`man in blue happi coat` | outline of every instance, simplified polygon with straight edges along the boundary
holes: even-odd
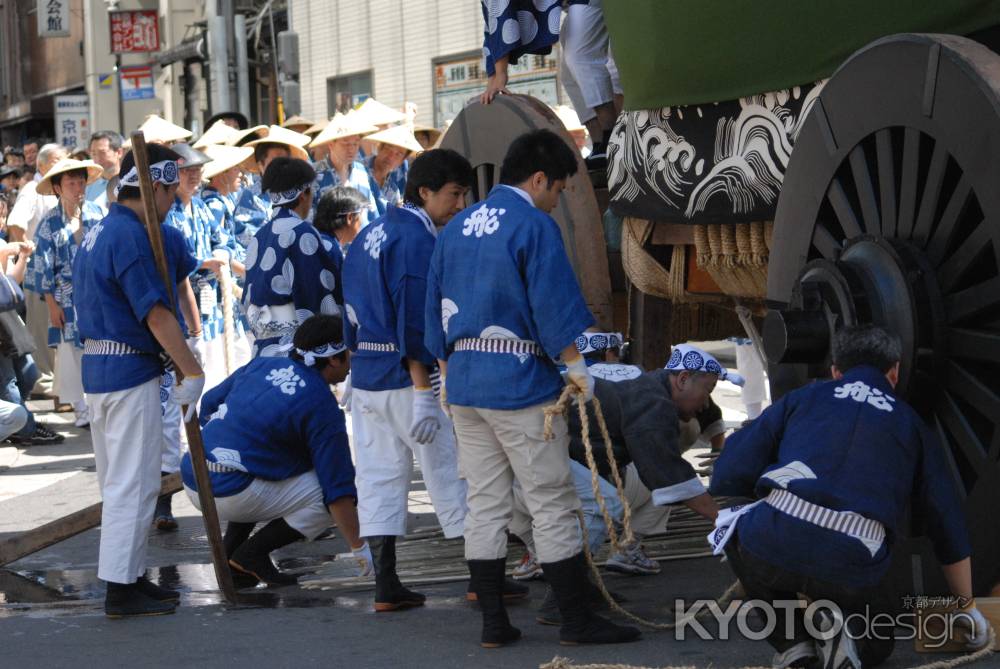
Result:
[[[451,150],[435,150],[422,154],[412,165],[406,189],[406,205],[392,208],[360,233],[343,268],[347,344],[353,352],[351,409],[354,422],[361,534],[369,539],[375,561],[375,611],[389,611],[423,604],[424,596],[402,587],[395,571],[395,541],[406,533],[407,505],[415,456],[446,539],[463,536],[466,488],[458,473],[454,434],[431,386],[431,376],[436,370],[436,359],[424,346],[424,306],[427,268],[434,248],[438,225],[444,225],[464,204],[464,196],[472,182],[472,168],[466,159]]]
[[[616,626],[593,613],[585,600],[586,567],[576,513],[579,505],[570,474],[567,425],[563,416],[553,416],[553,440],[544,438],[545,409],[561,394],[564,384],[555,360],[560,358],[567,368],[567,381],[577,388],[582,399],[592,398],[594,382],[574,340],[594,323],[568,260],[558,225],[550,216],[569,177],[577,171],[577,157],[566,142],[548,130],[525,134],[513,142],[501,166],[500,183],[485,199],[455,216],[438,237],[427,278],[425,342],[441,366],[443,395],[450,404],[459,445],[460,468],[467,481],[469,512],[465,525],[466,557],[483,614],[482,646],[495,647],[517,640],[521,633],[510,624],[502,600],[508,527],[513,511],[513,482],[518,481],[533,522],[533,533],[543,572],[554,589],[564,621],[559,636],[564,643],[611,643],[638,638],[638,629]]]
[[[961,602],[954,621],[970,649],[981,647],[989,638],[989,626],[972,599],[970,547],[962,506],[941,445],[912,408],[894,394],[902,350],[898,338],[875,325],[845,327],[835,335],[832,354],[832,380],[814,383],[782,397],[751,423],[728,438],[714,469],[710,493],[759,499],[757,503],[722,511],[710,539],[719,554],[724,550],[749,597],[767,602],[796,600],[798,592],[813,600],[831,600],[840,611],[821,610],[819,620],[807,621],[802,608],[794,609],[792,626],[778,624],[767,639],[775,649],[774,667],[806,666],[819,656],[825,669],[858,669],[877,665],[892,653],[893,639],[875,628],[863,629],[862,614],[892,613],[895,607],[884,581],[906,509],[911,502],[922,517],[951,591]],[[821,638],[813,639],[809,629],[823,631]]]
[[[344,380],[351,363],[343,341],[340,317],[319,315],[307,319],[294,334],[294,347],[287,358],[256,358],[206,394],[200,406],[205,452],[219,517],[228,521],[224,542],[228,559],[243,586],[261,581],[271,585],[292,585],[297,577],[277,570],[269,556],[272,551],[296,541],[314,539],[335,522],[360,563],[363,575],[370,575],[371,555],[366,543],[359,538],[353,466],[344,417],[329,386]],[[201,508],[189,453],[184,455],[181,468],[186,491],[194,506]],[[250,537],[255,524],[260,522],[268,523]]]
[[[173,401],[189,407],[197,402],[205,381],[202,369],[186,343],[183,327],[171,310],[167,289],[159,275],[145,225],[137,168],[131,153],[124,158],[117,199],[106,217],[87,231],[74,258],[73,281],[79,334],[84,341],[82,381],[91,415],[91,431],[99,484],[103,498],[98,576],[108,583],[105,612],[112,617],[172,613],[179,593],[156,586],[144,577],[147,537],[160,487],[161,454],[163,441],[160,398],[161,354],[165,352],[184,375],[184,380],[174,388]],[[178,181],[178,153],[152,143],[148,147],[157,223],[161,223],[175,200]],[[182,233],[169,226],[161,226],[169,277],[185,305],[195,303],[187,278],[199,263],[187,252]]]

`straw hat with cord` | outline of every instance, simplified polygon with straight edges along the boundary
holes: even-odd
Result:
[[[339,113],[330,119],[329,123],[309,145],[309,147],[317,147],[343,138],[355,136],[363,136],[378,131],[377,127],[368,122],[353,110],[347,114]]]
[[[193,135],[192,132],[182,127],[170,122],[155,114],[151,114],[145,120],[139,128],[143,135],[147,143],[155,143],[168,145],[182,141],[185,141]]]
[[[295,115],[285,120],[281,125],[281,127],[301,133],[305,133],[308,129],[314,125],[314,121],[310,120],[298,115]]]
[[[253,149],[249,147],[235,147],[220,145],[212,145],[204,148],[204,153],[212,160],[205,167],[203,173],[204,179],[208,180],[234,167],[239,167],[249,158],[253,156]]]
[[[83,169],[87,171],[87,185],[92,184],[103,175],[103,168],[95,162],[88,160],[77,160],[70,158],[64,158],[58,162],[47,172],[45,176],[38,184],[36,189],[38,194],[43,195],[54,195],[52,184],[53,177],[70,172]]]
[[[356,110],[366,122],[378,126],[385,126],[400,123],[406,120],[406,114],[398,110],[392,108],[374,99],[369,97]]]
[[[426,150],[435,147],[443,134],[443,131],[435,127],[422,125],[416,125],[412,128],[414,135],[424,148]],[[423,141],[421,141],[421,135],[426,135],[426,147]]]
[[[317,136],[326,128],[330,121],[329,119],[325,119],[317,122],[302,132],[314,139]]]
[[[202,150],[204,147],[215,144],[226,144],[240,132],[224,122],[220,120],[211,125],[201,137],[192,146],[196,149]]]
[[[242,146],[252,141],[266,137],[269,133],[269,127],[264,125],[258,125],[241,131],[237,131],[226,143],[231,146]]]
[[[310,138],[306,135],[278,126],[271,125],[267,136],[247,143],[243,146],[254,149],[254,155],[249,158],[244,165],[244,169],[251,172],[258,173],[260,169],[259,162],[256,155],[258,146],[277,145],[284,147],[289,151],[290,157],[308,161],[310,157],[303,147],[310,142]]]
[[[402,148],[411,153],[418,153],[425,150],[417,140],[410,128],[404,125],[390,127],[390,128],[372,134],[365,137],[366,141],[377,143],[388,144]]]

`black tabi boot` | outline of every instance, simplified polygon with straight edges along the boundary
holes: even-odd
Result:
[[[391,536],[366,537],[373,557],[376,585],[374,603],[374,611],[379,612],[386,612],[422,606],[426,599],[424,595],[410,590],[402,585],[396,572],[396,536]]]
[[[160,531],[176,531],[178,528],[178,524],[172,513],[172,500],[173,494],[159,496],[156,503],[153,523],[156,529]],[[161,477],[169,475],[165,472],[161,472]]]
[[[167,589],[155,584],[146,577],[142,575],[137,581],[135,585],[142,593],[158,601],[176,603],[180,602],[180,592],[175,590]]]
[[[280,572],[275,566],[270,557],[272,551],[304,538],[302,534],[290,527],[282,517],[270,522],[236,549],[229,560],[230,567],[236,572],[249,575],[270,585],[281,586],[297,584],[297,576]]]
[[[503,590],[505,577],[505,560],[501,558],[493,560],[468,560],[467,562],[471,577],[470,587],[474,589],[483,615],[483,626],[480,645],[485,648],[497,648],[520,639],[521,631],[511,625],[504,604]]]
[[[502,586],[502,596],[505,602],[509,603],[526,599],[529,595],[531,589],[527,586],[505,577]],[[478,596],[474,586],[475,580],[471,578],[466,595],[467,601],[474,602],[478,602]]]
[[[224,548],[227,560],[231,558],[235,552],[250,536],[257,523],[239,522],[229,521],[226,526],[223,541]],[[259,583],[259,579],[251,575],[231,570],[234,586],[239,589],[254,587]]]
[[[108,582],[105,603],[105,615],[110,618],[119,618],[162,615],[174,613],[176,604],[166,601],[160,601],[144,593],[138,583],[123,584]]]
[[[563,622],[555,593],[550,584],[546,589],[545,597],[536,615],[536,622],[545,625],[561,626]],[[584,588],[586,593],[586,599],[592,612],[597,612],[610,610],[610,606],[594,581],[589,569],[585,566],[587,578]],[[616,603],[621,604],[628,600],[624,596],[609,590],[609,594]]]
[[[541,564],[546,579],[552,586],[563,621],[560,631],[560,642],[564,645],[621,643],[639,639],[640,632],[637,628],[617,625],[593,613],[586,586],[587,576],[584,554],[580,554],[558,562]]]

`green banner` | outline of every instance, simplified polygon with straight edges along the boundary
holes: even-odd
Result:
[[[889,34],[911,32],[966,34],[1000,23],[1000,0],[604,0],[604,13],[624,91],[626,108],[632,110],[721,101],[788,88],[826,78],[856,50],[875,39]]]

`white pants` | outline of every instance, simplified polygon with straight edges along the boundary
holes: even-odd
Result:
[[[609,37],[605,24],[600,0],[590,0],[589,5],[570,5],[562,25],[560,40],[563,50],[563,56],[560,73],[563,85],[581,121],[585,123],[596,116],[594,108],[613,101],[613,96],[622,92],[617,70],[609,46]]]
[[[55,352],[48,345],[48,337],[49,317],[47,305],[41,295],[31,290],[25,290],[25,320],[26,326],[35,341],[36,347],[33,357],[41,377],[36,385],[45,390],[51,390],[54,384]]]
[[[368,391],[353,387],[351,401],[358,496],[358,512],[361,536],[404,535],[406,531],[408,496],[411,484],[414,456],[419,464],[433,507],[447,539],[463,535],[466,512],[466,484],[458,475],[457,450],[452,425],[442,410],[437,409],[441,427],[430,444],[419,444],[411,436],[413,388],[402,389],[383,391]]]
[[[234,495],[214,498],[220,520],[250,523],[268,522],[278,518],[284,518],[288,525],[302,534],[306,540],[312,540],[332,524],[332,520],[324,501],[323,491],[313,469],[295,477],[279,481],[270,481],[257,478],[244,490]],[[185,492],[194,506],[201,511],[198,492],[185,486]]]
[[[496,559],[506,556],[507,542],[506,531],[513,517],[514,501],[513,485],[515,480],[520,484],[525,506],[532,519],[532,529],[539,561],[543,563],[558,562],[578,554],[581,549],[581,534],[576,515],[581,503],[574,488],[568,451],[569,439],[567,423],[563,417],[557,416],[552,420],[553,438],[545,441],[543,425],[546,403],[518,410],[494,410],[452,405],[455,428],[459,443],[460,471],[468,482],[469,513],[465,533],[465,559]]]
[[[61,402],[72,404],[76,409],[78,403],[84,400],[84,392],[82,384],[82,361],[83,349],[76,347],[72,342],[60,342],[56,348],[55,367],[55,391]]]
[[[186,449],[182,447],[182,416],[180,406],[172,401],[172,395],[176,377],[173,372],[164,372],[160,378],[159,394],[161,406],[162,426],[162,450],[160,471],[166,473],[174,473],[180,471],[180,465],[182,454]]]
[[[751,343],[743,344],[737,343],[735,347],[737,368],[740,374],[744,376],[746,382],[741,390],[741,399],[746,410],[748,419],[753,419],[759,416],[768,397],[764,366],[762,361]]]
[[[153,516],[155,501],[160,491],[160,469],[162,445],[162,423],[159,396],[160,377],[155,377],[138,386],[109,393],[87,393],[87,401],[91,411],[91,431],[98,481],[103,500],[98,575],[103,581],[130,584],[145,572],[147,537]]]

